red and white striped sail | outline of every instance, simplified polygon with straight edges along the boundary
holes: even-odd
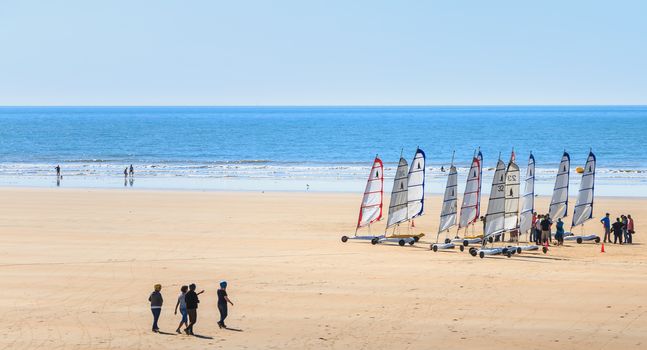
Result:
[[[459,229],[466,227],[478,220],[480,212],[481,177],[482,171],[482,157],[480,151],[478,156],[473,158],[473,160],[467,176],[467,180],[462,203],[460,214]]]
[[[360,209],[357,227],[358,229],[381,219],[382,215],[383,201],[383,164],[380,158],[376,157],[373,163],[366,185]]]

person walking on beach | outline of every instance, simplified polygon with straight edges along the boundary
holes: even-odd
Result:
[[[177,316],[178,306],[182,317],[180,322],[176,330],[176,333],[181,334],[180,328],[184,325],[186,330],[188,327],[188,318],[186,305],[185,296],[188,290],[188,286],[185,285],[180,288],[181,293],[179,294],[177,302],[175,308],[174,314]]]
[[[604,230],[604,238],[603,242],[606,243],[607,241],[611,243],[610,231],[611,225],[609,215],[610,217],[610,213],[606,213],[604,218],[603,218],[599,221],[603,224]]]
[[[563,245],[564,237],[564,224],[560,217],[558,219],[556,225],[556,231],[555,238],[557,242],[558,247],[559,246]]]
[[[631,215],[627,215],[627,225],[628,237],[629,241],[626,243],[632,244],[633,242],[633,237],[632,237],[635,232],[634,227],[634,221]]]
[[[204,290],[198,293],[195,292],[196,288],[196,284],[189,284],[189,290],[185,296],[186,307],[189,320],[189,326],[185,329],[185,333],[189,335],[194,335],[193,331],[193,327],[197,321],[197,310],[199,302],[200,302],[198,296],[204,292]]]
[[[616,218],[616,222],[613,223],[612,227],[614,235],[614,244],[618,243],[622,245],[623,244],[622,239],[623,229],[623,225],[620,219],[621,218]]]
[[[234,305],[228,297],[226,290],[227,286],[227,281],[220,281],[220,288],[217,292],[218,300],[217,304],[220,315],[220,320],[218,324],[220,328],[227,328],[224,322],[228,315],[228,303]]]
[[[60,178],[61,174],[61,170],[60,165],[57,165],[55,168],[57,178]]]
[[[129,168],[129,173],[130,177],[134,177],[134,168],[132,164],[131,164]]]
[[[162,303],[163,305],[163,300],[162,296],[160,292],[162,287],[159,283],[154,285],[154,290],[149,297],[150,306],[153,316],[152,332],[159,332],[158,321],[161,313]]]

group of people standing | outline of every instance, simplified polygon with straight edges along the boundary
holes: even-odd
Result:
[[[188,335],[194,335],[193,328],[197,321],[197,311],[200,301],[198,296],[205,291],[196,292],[196,284],[191,284],[182,286],[176,302],[174,313],[176,316],[179,308],[181,319],[176,330],[177,334],[181,334],[181,327],[185,327],[184,332]],[[149,297],[150,306],[153,316],[152,332],[159,332],[158,321],[160,317],[163,301],[161,291],[162,287],[160,284],[156,284],[153,291]],[[220,281],[220,288],[217,292],[218,301],[217,303],[220,314],[220,319],[217,324],[221,328],[227,328],[224,322],[228,315],[228,304],[233,306],[233,302],[229,299],[226,291],[227,285],[227,281]]]
[[[549,214],[538,214],[534,211],[532,218],[532,227],[530,231],[530,241],[538,245],[550,245],[553,239],[552,232],[552,227],[554,223]],[[556,245],[563,245],[564,239],[564,223],[559,217],[555,225],[555,237]]]
[[[605,217],[600,220],[604,228],[605,233],[603,242],[618,244],[633,244],[633,235],[635,231],[634,221],[631,215],[622,215],[616,218],[616,220],[613,224],[611,223],[610,214],[606,213]],[[614,239],[612,243],[610,235],[613,230]]]

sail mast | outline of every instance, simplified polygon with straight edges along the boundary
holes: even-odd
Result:
[[[374,222],[380,220],[382,216],[383,202],[383,164],[381,159],[376,155],[368,178],[360,208],[356,232],[360,227],[368,226]]]

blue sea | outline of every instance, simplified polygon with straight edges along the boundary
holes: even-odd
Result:
[[[489,177],[499,155],[507,161],[513,148],[523,173],[529,152],[533,152],[537,162],[538,194],[549,196],[561,153],[567,149],[572,159],[571,189],[576,192],[579,180],[574,167],[583,165],[590,148],[596,154],[598,162],[596,192],[602,195],[647,195],[647,106],[557,107],[33,107],[0,107],[0,186],[69,187],[114,187],[206,190],[361,191],[374,155],[379,154],[385,163],[385,189],[389,189],[400,153],[410,160],[418,146],[427,154],[427,192],[440,193],[444,185],[444,174],[439,168],[449,165],[455,151],[454,161],[463,176],[476,147],[483,151],[485,168],[484,189],[489,189]],[[123,169],[132,163],[135,169],[135,182],[124,182]],[[63,180],[57,183],[53,168],[59,163],[62,169]]]

